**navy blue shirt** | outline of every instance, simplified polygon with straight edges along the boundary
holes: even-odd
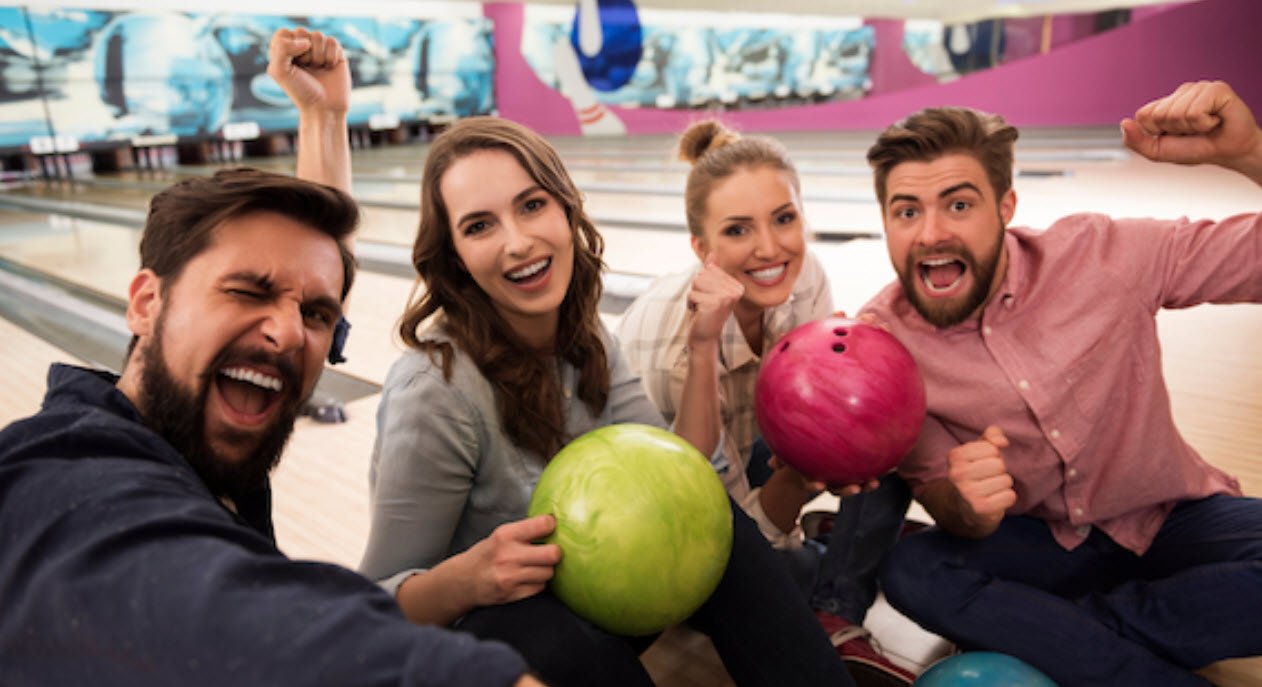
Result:
[[[277,550],[270,533],[270,505],[266,492],[238,498],[239,517],[221,505],[186,461],[164,440],[141,424],[138,412],[108,374],[54,364],[41,412],[0,431],[0,683],[8,687],[62,685],[460,685],[509,686],[527,670],[523,660],[506,645],[477,641],[470,636],[408,623],[391,597],[359,574],[334,565],[290,560]]]

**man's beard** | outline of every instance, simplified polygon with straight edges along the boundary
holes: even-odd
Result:
[[[1000,229],[995,243],[982,263],[964,246],[945,248],[934,246],[926,250],[909,252],[899,278],[905,294],[922,318],[937,328],[946,328],[964,321],[986,302],[990,294],[1002,247],[1005,232]],[[928,254],[951,254],[967,265],[967,272],[973,275],[973,284],[962,300],[941,300],[929,299],[922,294],[916,282],[922,278],[916,264],[920,256]]]
[[[198,378],[196,391],[190,393],[181,386],[164,362],[162,340],[164,316],[160,316],[151,339],[141,353],[142,371],[138,404],[144,423],[161,436],[181,454],[215,495],[234,495],[257,489],[263,485],[269,473],[278,463],[304,399],[300,398],[300,381],[292,362],[261,352],[222,351]],[[218,371],[228,364],[248,361],[276,366],[282,381],[285,396],[271,425],[256,440],[248,433],[233,432],[218,439],[238,445],[251,441],[254,445],[243,458],[234,460],[216,453],[205,436],[207,400]]]

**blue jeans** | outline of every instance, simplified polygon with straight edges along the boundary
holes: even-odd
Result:
[[[800,550],[779,552],[812,607],[843,618],[855,624],[862,624],[878,593],[878,572],[880,564],[899,536],[911,498],[910,490],[902,479],[893,473],[882,478],[878,489],[844,498],[825,543],[809,541]],[[767,462],[772,453],[760,438],[752,448],[747,470],[751,486],[761,486],[771,474]]]
[[[743,687],[847,686],[855,684],[818,623],[753,521],[733,502],[733,547],[728,566],[714,593],[687,622],[696,629],[709,635],[734,682]],[[555,687],[586,687],[592,685],[619,687],[651,687],[652,683],[637,657],[655,638],[631,638],[610,634],[575,615],[548,591],[514,603],[476,609],[463,618],[455,627],[484,639],[502,640],[517,649],[544,682]]]
[[[1191,671],[1223,658],[1262,655],[1262,500],[1219,495],[1179,504],[1168,516],[1151,547],[1142,557],[1122,548],[1097,529],[1071,552],[1059,547],[1043,519],[1009,515],[994,534],[981,540],[959,538],[934,528],[903,539],[890,554],[881,571],[882,585],[890,603],[919,624],[969,649],[997,650],[1023,659],[1063,685],[1208,685]]]

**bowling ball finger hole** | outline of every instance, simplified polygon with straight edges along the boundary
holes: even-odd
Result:
[[[832,350],[837,353],[844,353],[846,350],[846,345],[843,343],[837,343],[833,345]]]
[[[834,334],[838,336],[848,336],[849,332],[848,328],[844,327],[838,327],[833,330]]]
[[[789,347],[791,343],[787,341],[782,343],[779,349],[780,353],[786,351]]]

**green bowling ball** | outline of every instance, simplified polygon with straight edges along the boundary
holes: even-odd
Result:
[[[605,426],[578,437],[556,454],[540,476],[528,508],[529,515],[552,514],[558,525],[545,542],[558,544],[563,554],[550,588],[576,614],[617,635],[636,636],[656,633],[690,616],[713,592],[725,570],[732,547],[732,523],[728,495],[708,460],[686,441],[667,431],[646,425],[624,424]]]

